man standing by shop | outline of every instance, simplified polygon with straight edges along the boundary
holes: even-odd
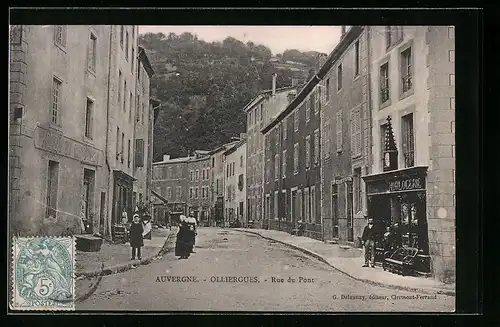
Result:
[[[367,267],[372,266],[370,267],[374,268],[375,252],[375,229],[373,225],[373,219],[369,218],[368,221],[368,225],[363,229],[362,239],[364,247],[365,255],[365,263],[362,267]]]

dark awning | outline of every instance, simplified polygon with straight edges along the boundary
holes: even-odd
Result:
[[[163,204],[168,204],[169,202],[168,200],[163,197],[153,190],[151,190],[151,192],[152,194],[163,202],[165,203]]]

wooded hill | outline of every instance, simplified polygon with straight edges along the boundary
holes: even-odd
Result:
[[[274,57],[269,48],[249,42],[245,43],[229,36],[222,42],[206,42],[189,33],[178,35],[172,33],[167,36],[162,33],[140,35],[139,43],[146,49],[155,73],[151,81],[152,96],[158,98],[163,104],[154,129],[154,161],[161,160],[163,154],[169,154],[173,158],[183,156],[198,149],[209,150],[229,141],[232,136],[238,136],[246,130],[246,116],[242,109],[259,91],[271,89],[272,73],[277,72],[277,88],[291,85],[293,76],[306,80],[312,69],[316,69],[318,53],[313,51],[304,53],[296,50],[287,50],[282,54],[278,54]]]

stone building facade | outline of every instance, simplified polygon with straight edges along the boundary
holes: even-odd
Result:
[[[147,194],[147,172],[135,170],[134,161],[135,136],[141,137],[150,133],[148,123],[136,133],[135,119],[136,111],[136,89],[141,89],[140,101],[145,107],[144,121],[149,121],[149,79],[153,72],[147,66],[147,56],[138,61],[137,26],[75,25],[49,25],[45,26],[19,26],[12,29],[11,48],[11,126],[10,136],[12,160],[11,215],[14,230],[18,233],[30,235],[34,234],[55,235],[85,233],[90,234],[99,233],[107,238],[112,236],[113,227],[124,208],[132,216],[132,200],[135,181],[137,193]],[[119,82],[119,72],[123,73],[120,80],[129,82],[126,95]],[[124,180],[127,187],[125,192],[118,191],[117,180]],[[136,79],[138,70],[144,71],[141,79]],[[144,152],[149,147],[145,139]],[[119,125],[122,133],[116,132]],[[18,206],[21,202],[29,205]],[[146,154],[144,160],[149,161]]]
[[[109,26],[56,26],[17,26],[12,30],[15,34],[11,39],[10,93],[11,97],[10,154],[10,223],[14,233],[22,235],[55,235],[104,232],[108,192],[106,183],[109,173],[105,166],[106,132],[106,109],[108,96],[109,46]]]
[[[271,90],[262,91],[242,109],[247,115],[247,172],[246,176],[247,180],[247,213],[248,219],[254,221],[254,226],[258,227],[262,225],[264,198],[264,185],[263,181],[264,175],[264,138],[261,129],[271,122],[279,113],[285,109],[289,102],[289,94],[298,88],[294,86],[276,89],[276,82],[277,74],[273,75],[273,81]]]
[[[320,145],[320,130],[319,103],[320,93],[317,80],[314,76],[298,94],[296,98],[292,92],[289,98],[290,104],[272,121],[261,130],[265,136],[265,185],[264,189],[265,197],[265,225],[272,229],[281,230],[290,232],[298,227],[299,220],[305,224],[305,231],[304,235],[318,239],[322,239],[322,227],[320,217]]]
[[[242,224],[246,226],[248,222],[247,218],[246,203],[246,139],[242,139],[224,152],[225,160],[224,177],[225,175],[224,202],[226,222],[230,223],[238,219]]]
[[[368,214],[387,223],[399,222],[403,227],[403,245],[418,247],[420,260],[428,262],[435,277],[444,281],[454,280],[455,273],[455,182],[454,91],[454,29],[444,26],[438,27],[393,26],[389,27],[371,27],[369,49],[372,60],[371,75],[372,103],[372,172],[364,177],[368,199]],[[393,138],[396,151],[387,150],[387,138]],[[387,129],[394,131],[392,135],[388,135]]]
[[[366,213],[364,186],[361,176],[366,175],[369,170],[368,162],[369,158],[368,143],[370,135],[368,73],[367,39],[368,35],[367,28],[363,27],[351,27],[342,36],[339,43],[329,56],[327,66],[328,71],[321,81],[322,97],[321,115],[322,129],[322,169],[321,214],[324,225],[324,240],[335,240],[342,244],[349,243],[358,246],[362,231],[366,223],[364,217]]]
[[[189,158],[188,165],[189,176],[188,183],[189,192],[187,199],[188,213],[193,213],[195,218],[198,220],[199,224],[207,224],[210,216],[210,209],[211,205],[210,198],[210,176],[211,172],[210,163],[210,156],[206,153],[197,153],[195,150],[195,155]]]

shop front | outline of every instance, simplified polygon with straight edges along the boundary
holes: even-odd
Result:
[[[430,268],[428,233],[426,211],[426,177],[427,167],[421,166],[364,176],[363,178],[366,184],[367,204],[368,216],[373,219],[377,230],[376,251],[376,261],[384,263],[399,250],[411,257],[406,264],[411,264],[411,271],[422,274],[429,274]]]
[[[122,216],[124,211],[127,215],[127,217],[129,224],[132,220],[133,212],[133,183],[136,179],[133,177],[120,170],[115,170],[114,175],[113,208],[111,222],[113,234],[112,235],[113,239],[121,238],[125,237],[124,233],[127,233],[122,225]]]

